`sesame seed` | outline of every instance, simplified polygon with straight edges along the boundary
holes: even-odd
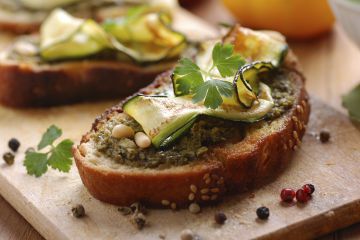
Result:
[[[205,194],[209,192],[209,189],[208,188],[204,188],[200,190],[201,194]]]
[[[170,208],[171,206],[171,209],[175,210],[177,206],[176,207],[176,203],[172,202],[174,203],[171,203]]]
[[[162,205],[167,206],[171,203],[167,200],[162,200],[161,203]]]
[[[211,188],[211,192],[213,193],[217,193],[221,190],[218,188]]]
[[[194,193],[190,193],[188,197],[189,200],[192,201],[195,199],[195,194]]]
[[[210,200],[210,196],[206,195],[202,195],[201,198],[201,199],[205,201]]]
[[[210,176],[209,172],[208,174],[207,172],[203,177],[204,180],[208,179]]]
[[[190,185],[190,190],[194,193],[198,192],[197,191],[197,187],[194,185]]]
[[[208,177],[205,181],[205,184],[210,184],[211,183],[211,179],[209,178]]]
[[[215,200],[219,197],[217,196],[219,195],[215,194],[211,196],[211,200]]]
[[[298,133],[295,131],[293,131],[293,135],[297,143],[297,145],[301,144],[301,142],[298,136]]]
[[[201,208],[200,207],[197,203],[192,203],[188,206],[190,207],[188,208],[190,212],[195,214],[200,212]]]

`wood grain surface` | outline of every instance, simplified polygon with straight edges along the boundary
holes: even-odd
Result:
[[[360,52],[349,40],[344,34],[340,26],[336,26],[333,33],[314,40],[309,42],[291,42],[291,46],[299,57],[303,65],[305,73],[308,79],[307,84],[308,91],[343,112],[341,105],[340,96],[347,91],[358,82],[360,81],[360,69],[356,66],[360,59]],[[43,239],[7,202],[0,198],[0,207],[1,211],[0,218],[0,239]],[[220,21],[232,21],[230,15],[215,1],[209,1],[208,5],[199,6],[192,11],[211,22],[216,23]],[[334,239],[360,239],[360,225],[354,225],[345,229],[325,236],[321,238],[325,240]],[[5,138],[3,138],[1,145],[5,145]],[[84,130],[88,127],[84,125]],[[22,131],[27,131],[27,129],[22,129]]]

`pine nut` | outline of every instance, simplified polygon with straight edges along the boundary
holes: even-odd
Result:
[[[151,145],[151,141],[150,139],[145,133],[141,132],[137,132],[135,135],[135,143],[141,148],[147,148]]]
[[[126,138],[134,136],[134,130],[130,127],[123,124],[117,124],[112,130],[112,137],[117,138]]]

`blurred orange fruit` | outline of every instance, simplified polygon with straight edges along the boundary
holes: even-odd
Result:
[[[223,0],[224,5],[229,9],[240,22],[242,25],[257,29],[269,29],[279,31],[289,38],[298,39],[307,39],[312,38],[329,31],[332,27],[335,19],[333,15],[327,0]]]

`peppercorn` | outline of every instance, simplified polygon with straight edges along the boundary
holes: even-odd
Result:
[[[324,143],[328,142],[330,138],[330,134],[329,131],[325,130],[321,130],[323,131],[320,131],[320,136],[319,134],[320,140],[323,144]]]
[[[295,191],[293,189],[289,188],[284,188],[286,189],[282,189],[280,196],[281,200],[285,202],[290,202],[288,203],[292,202],[295,197]]]
[[[72,209],[73,216],[77,218],[81,218],[85,216],[85,210],[83,206],[84,205],[79,204],[75,206]]]
[[[16,139],[15,138],[11,138],[8,143],[9,148],[14,152],[16,152],[20,146],[20,142]]]
[[[221,224],[220,225],[224,224],[227,219],[226,215],[223,213],[221,212],[219,212],[215,214],[214,218],[217,224]]]
[[[14,154],[10,153],[12,152],[8,152],[4,154],[3,153],[3,158],[6,163],[6,164],[11,165],[14,163],[14,158],[15,158]]]
[[[302,188],[305,192],[311,195],[315,190],[315,188],[313,184],[305,184]]]
[[[270,214],[269,208],[265,207],[259,207],[256,211],[256,213],[259,219],[264,220],[268,219],[268,218]]]
[[[310,195],[307,193],[302,189],[298,189],[296,193],[296,197],[297,201],[301,203],[305,203],[310,199]]]
[[[141,213],[137,213],[139,214],[135,214],[132,219],[134,224],[135,224],[135,225],[139,230],[143,229],[143,228],[146,224],[146,220],[145,216]]]

